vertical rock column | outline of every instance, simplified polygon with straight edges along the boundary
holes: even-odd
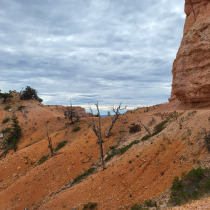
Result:
[[[183,102],[201,102],[210,101],[210,0],[185,0],[185,8],[186,18],[183,35],[183,38],[175,60],[173,64],[173,70],[172,68],[173,77],[171,97],[169,100],[170,101],[177,99]]]

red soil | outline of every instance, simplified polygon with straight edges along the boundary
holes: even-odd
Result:
[[[166,128],[160,133],[146,141],[134,145],[122,155],[114,156],[110,161],[106,163],[106,169],[102,171],[99,158],[100,154],[99,146],[97,143],[97,139],[89,125],[89,118],[84,119],[80,122],[62,129],[68,121],[64,116],[65,107],[46,106],[32,100],[28,101],[19,101],[18,97],[13,99],[6,105],[10,104],[18,119],[23,130],[23,134],[19,143],[17,152],[10,151],[8,155],[0,160],[0,195],[1,199],[0,206],[0,210],[12,209],[23,210],[24,208],[45,210],[48,209],[82,209],[84,205],[90,202],[94,202],[98,203],[98,209],[130,209],[131,206],[139,203],[146,199],[155,198],[163,203],[162,207],[163,209],[168,197],[170,187],[175,176],[181,176],[182,173],[188,171],[193,167],[198,167],[198,163],[202,166],[210,166],[209,161],[208,152],[202,139],[204,135],[201,128],[209,128],[210,107],[198,108],[196,113],[188,107],[182,108],[180,104],[176,101],[169,104],[165,104],[155,108],[148,112],[144,112],[144,108],[136,110],[130,114],[122,115],[114,126],[110,138],[104,138],[104,154],[111,150],[108,148],[117,144],[120,149],[123,145],[127,145],[134,140],[139,140],[147,134],[146,130],[142,127],[141,131],[134,134],[129,133],[129,126],[134,123],[139,125],[138,118],[152,131],[155,125],[168,118],[169,120]],[[57,143],[65,140],[68,141],[67,145],[60,150],[54,157],[50,157],[47,161],[40,165],[36,165],[43,155],[50,155],[46,133],[46,124],[49,120],[48,127],[49,133],[55,149]],[[86,170],[93,166],[97,167],[95,174],[91,175],[78,184],[74,185],[70,188],[57,193],[64,185]],[[4,111],[5,103],[0,106],[0,122],[7,116],[11,117],[14,113],[8,111]],[[111,118],[102,118],[102,126],[103,136],[108,129],[111,123]],[[19,105],[25,105],[24,110],[27,116],[28,121],[25,121],[22,112],[17,110]],[[177,118],[169,116],[175,110],[182,114]],[[80,126],[81,130],[77,132],[72,131],[75,126]],[[153,116],[156,122],[152,125],[147,125],[151,121]],[[9,126],[10,122],[7,125],[1,124],[1,129]],[[91,156],[91,161],[84,163],[89,159],[87,155]]]

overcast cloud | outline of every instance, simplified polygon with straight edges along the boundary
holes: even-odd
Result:
[[[92,107],[97,100],[102,110],[122,102],[129,107],[146,106],[166,102],[170,96],[172,77],[171,70],[182,36],[185,17],[183,0],[149,0],[145,1],[137,0],[39,0],[32,1],[26,0],[0,0],[0,89],[4,92],[11,90],[19,91],[28,85],[36,89],[44,104],[67,105],[70,97],[74,105],[80,105],[86,108],[89,103]]]

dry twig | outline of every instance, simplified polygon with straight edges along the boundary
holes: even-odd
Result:
[[[141,124],[146,130],[149,134],[151,136],[152,136],[148,129],[147,130],[146,126],[143,126],[145,125],[141,122],[140,118],[138,118],[138,122],[142,123]]]
[[[92,157],[90,155],[86,154],[89,158],[89,160],[87,161],[85,161],[83,159],[82,163],[86,163],[90,161]]]

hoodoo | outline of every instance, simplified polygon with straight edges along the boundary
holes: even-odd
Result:
[[[180,47],[173,65],[172,73],[173,75],[172,89],[170,101],[177,99],[184,103],[205,102],[210,102],[210,0],[185,0],[185,9],[186,17],[183,36]]]

